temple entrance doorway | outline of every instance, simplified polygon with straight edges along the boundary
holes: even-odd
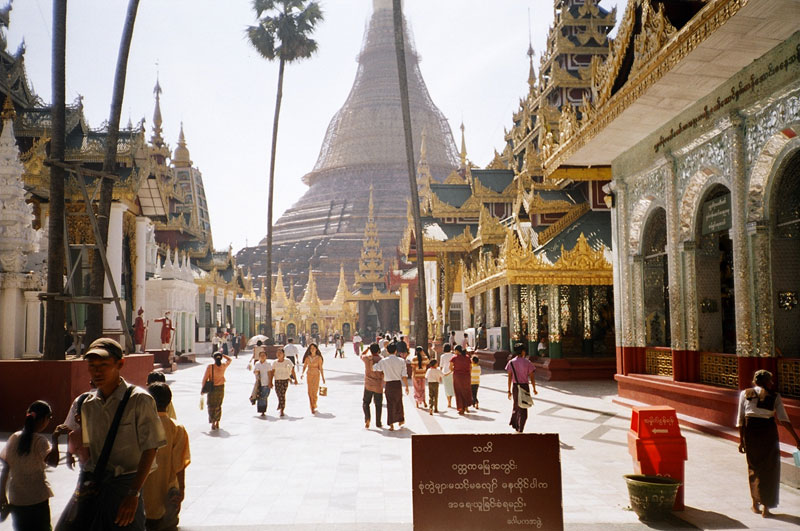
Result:
[[[800,313],[797,308],[800,297],[800,151],[796,151],[785,164],[776,182],[773,186],[770,221],[772,237],[771,248],[772,288],[773,292],[774,340],[776,355],[787,357],[800,357]]]
[[[650,215],[645,225],[642,250],[644,271],[644,311],[646,335],[646,345],[666,347],[671,346],[669,313],[669,282],[666,241],[666,211],[662,208],[657,208]]]
[[[297,332],[296,325],[293,323],[289,323],[286,330],[287,338],[295,338],[297,334]]]
[[[351,327],[350,323],[343,323],[342,328],[342,335],[344,340],[347,341],[351,339]]]
[[[697,281],[699,350],[735,354],[736,348],[735,306],[733,268],[733,247],[729,232],[731,225],[731,193],[724,185],[716,185],[707,193],[698,216],[696,232],[697,240],[696,277]]]

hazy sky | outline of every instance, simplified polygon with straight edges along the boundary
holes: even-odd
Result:
[[[174,150],[182,120],[192,160],[202,172],[209,206],[215,247],[220,250],[231,244],[235,252],[247,243],[253,245],[266,235],[266,188],[271,130],[278,65],[262,60],[245,39],[244,29],[255,21],[249,0],[141,0],[132,44],[121,124],[146,118],[148,139],[151,133],[156,73],[160,76],[164,138]],[[511,117],[527,90],[528,10],[536,65],[553,18],[553,0],[405,0],[406,15],[421,62],[421,70],[434,103],[445,113],[458,144],[462,119],[465,125],[468,157],[481,167],[491,160],[494,149],[502,150],[504,127],[510,127]],[[309,60],[287,67],[276,160],[276,219],[307,190],[299,179],[313,168],[329,121],[345,100],[356,74],[356,60],[373,0],[321,0],[325,18],[316,32],[320,52]],[[84,112],[91,127],[99,127],[108,116],[113,75],[127,0],[69,0],[67,44],[67,100],[84,95]],[[15,0],[8,37],[10,52],[25,38],[27,71],[34,90],[45,102],[50,102],[51,0]],[[618,6],[617,20],[622,16],[624,0],[602,0],[600,5],[608,9]]]

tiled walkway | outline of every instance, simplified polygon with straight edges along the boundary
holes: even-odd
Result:
[[[505,374],[493,373],[483,375],[479,396],[482,408],[463,419],[453,409],[435,416],[414,408],[413,398],[405,398],[406,428],[396,432],[364,427],[361,403],[363,378],[361,362],[354,357],[348,343],[346,359],[334,359],[332,349],[323,347],[329,393],[319,399],[319,414],[311,416],[304,384],[289,387],[287,417],[277,417],[275,395],[270,396],[267,420],[261,419],[248,399],[254,376],[246,370],[247,357],[243,354],[229,371],[220,432],[210,432],[206,412],[199,409],[201,379],[207,360],[168,376],[179,420],[190,431],[192,463],[187,472],[187,492],[181,516],[182,529],[201,531],[210,529],[373,530],[406,531],[412,529],[410,435],[434,433],[509,433]],[[734,443],[683,428],[688,444],[689,460],[686,465],[686,510],[669,523],[648,526],[639,522],[629,507],[627,492],[622,475],[633,471],[626,441],[631,411],[612,402],[616,387],[611,381],[539,384],[539,393],[526,431],[559,433],[561,442],[564,517],[567,530],[700,528],[707,529],[797,529],[800,524],[800,492],[782,485],[776,518],[765,520],[751,512],[745,464]],[[62,465],[49,474],[56,496],[50,503],[56,519],[74,486],[76,474]],[[11,529],[7,521],[0,529]]]

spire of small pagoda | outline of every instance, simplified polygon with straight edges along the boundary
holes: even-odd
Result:
[[[305,291],[301,300],[301,305],[312,305],[319,302],[319,298],[317,293],[316,282],[314,278],[313,270],[313,266],[309,265],[309,273]]]
[[[421,134],[420,155],[417,170],[417,181],[422,184],[429,183],[433,180],[433,177],[427,159],[427,131],[424,127]]]
[[[286,294],[283,281],[282,269],[279,264],[277,275],[277,277],[272,297],[273,304],[280,307],[284,307],[288,304],[288,300]]]
[[[178,140],[178,144],[173,153],[172,162],[175,167],[191,167],[192,163],[190,157],[190,153],[187,147],[184,133],[183,122],[180,123],[180,131]]]
[[[337,307],[342,305],[346,302],[347,292],[347,285],[345,277],[344,265],[342,262],[340,265],[340,270],[339,283],[334,297],[331,302],[332,305]]]
[[[162,136],[162,116],[160,106],[160,96],[162,92],[162,89],[157,75],[157,80],[153,90],[155,97],[155,107],[153,117],[153,134],[151,137],[151,143],[156,146],[160,147],[164,145],[164,140]]]
[[[384,269],[385,268],[378,233],[377,225],[375,221],[373,198],[373,187],[371,186],[367,221],[364,232],[364,236],[359,264],[359,269],[356,273],[356,285],[361,289],[383,283]]]
[[[467,153],[465,137],[465,126],[463,120],[460,126],[461,134],[461,141],[460,164],[460,169],[466,169],[468,165],[467,162]]]

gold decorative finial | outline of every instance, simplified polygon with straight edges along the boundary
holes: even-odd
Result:
[[[7,95],[5,102],[2,109],[2,113],[0,113],[0,118],[5,121],[6,120],[14,120],[16,117],[16,112],[12,101],[10,95]]]

